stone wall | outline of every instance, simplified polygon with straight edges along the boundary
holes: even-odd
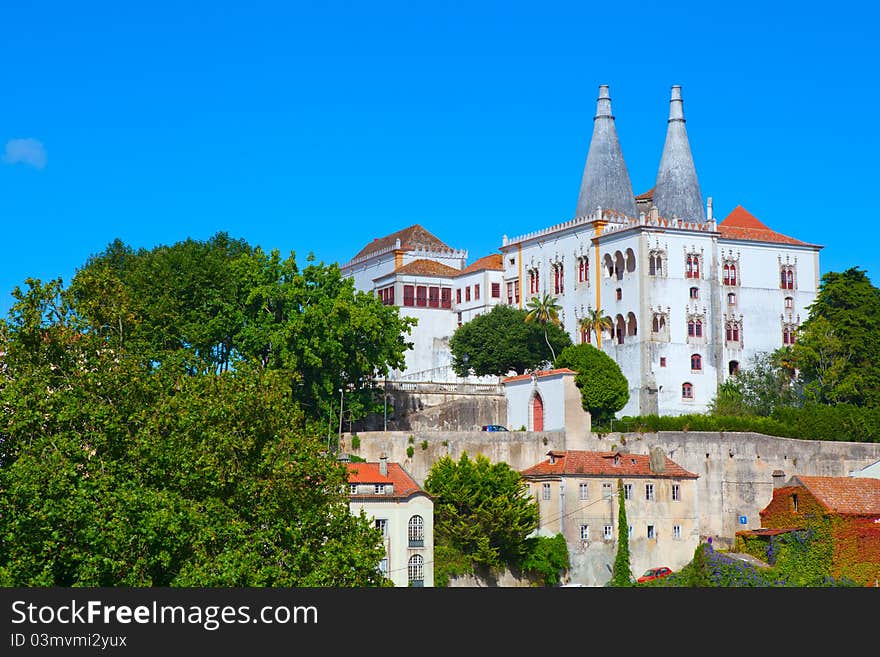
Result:
[[[771,500],[775,471],[784,472],[784,480],[795,474],[822,476],[844,476],[880,459],[880,444],[799,440],[752,433],[726,432],[721,433],[699,432],[618,433],[603,435],[567,435],[564,431],[537,433],[533,432],[416,431],[359,433],[360,448],[351,452],[373,462],[385,451],[391,461],[398,461],[422,485],[434,461],[446,454],[457,461],[464,452],[473,457],[480,453],[494,462],[505,462],[518,471],[544,460],[549,449],[584,449],[602,451],[620,450],[649,455],[651,447],[658,446],[675,462],[698,475],[697,498],[701,536],[711,536],[721,548],[731,546],[737,530],[761,527],[759,513]],[[406,454],[412,445],[412,458]],[[350,445],[350,438],[346,437],[345,444]],[[746,524],[739,523],[743,515]]]

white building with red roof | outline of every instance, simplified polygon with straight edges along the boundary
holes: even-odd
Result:
[[[648,568],[667,566],[674,571],[689,563],[700,540],[696,485],[698,475],[688,471],[656,449],[648,456],[617,451],[602,452],[577,450],[551,451],[547,459],[520,472],[530,492],[537,499],[540,513],[540,533],[544,535],[563,534],[569,550],[571,582],[600,587],[610,580],[620,536],[618,481],[622,483],[625,505],[631,569],[636,578]]]
[[[397,587],[433,587],[434,534],[433,529],[433,498],[419,486],[410,474],[398,463],[390,462],[384,457],[377,462],[354,462],[346,463],[349,475],[349,507],[352,514],[359,515],[362,511],[382,534],[386,557],[377,566]]]
[[[447,344],[456,327],[501,302],[523,309],[532,297],[551,294],[561,306],[560,321],[575,343],[591,341],[615,360],[630,383],[630,400],[618,415],[705,413],[720,384],[759,355],[793,343],[820,286],[819,252],[822,247],[776,232],[739,205],[720,223],[713,215],[711,196],[704,204],[687,136],[680,85],[672,86],[666,138],[654,188],[634,196],[618,137],[607,84],[601,86],[575,215],[568,220],[516,237],[503,236],[500,251],[465,268],[466,252],[453,250],[418,225],[367,244],[342,270],[355,278],[358,288],[374,292],[421,320],[405,374],[438,381],[452,359]],[[613,328],[597,337],[581,329],[581,321],[595,308],[612,319]],[[418,275],[405,269],[412,260],[434,260],[430,277],[423,262]]]

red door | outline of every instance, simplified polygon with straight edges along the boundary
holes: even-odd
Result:
[[[535,394],[532,401],[533,421],[533,431],[538,431],[536,432],[544,431],[544,425],[543,404],[541,396],[539,394]]]

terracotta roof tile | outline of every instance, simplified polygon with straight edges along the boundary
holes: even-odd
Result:
[[[795,475],[790,481],[789,485],[799,483],[830,511],[844,515],[880,515],[880,479],[864,477],[828,477]]]
[[[533,372],[539,377],[541,377],[558,374],[563,374],[567,373],[576,374],[575,371],[568,368],[557,368],[559,369],[544,370],[540,370]],[[513,381],[529,379],[531,378],[531,373],[526,374],[503,378],[502,383],[505,383]]]
[[[502,254],[498,253],[482,257],[461,271],[458,275],[462,275],[484,270],[503,270],[502,258]]]
[[[430,276],[444,276],[453,277],[459,275],[461,270],[452,267],[433,260],[423,259],[418,259],[401,266],[395,270],[395,274],[423,275]]]
[[[392,484],[395,492],[391,495],[383,494],[370,495],[357,493],[356,497],[373,497],[385,499],[405,498],[417,492],[424,492],[415,481],[403,468],[399,463],[391,462],[387,464],[387,475],[381,475],[378,462],[358,462],[356,463],[345,463],[349,473],[348,483],[371,484]]]
[[[521,471],[522,476],[527,477],[543,476],[584,475],[612,476],[616,477],[643,476],[662,478],[698,478],[697,474],[689,472],[665,456],[666,471],[659,473],[655,472],[650,468],[650,456],[618,452],[570,451],[550,451],[550,458],[536,465]]]
[[[817,246],[787,236],[774,231],[748,212],[743,207],[739,205],[717,226],[722,238],[731,239],[811,246]]]
[[[353,259],[368,255],[376,251],[393,247],[399,238],[402,250],[413,250],[416,246],[426,247],[436,250],[453,250],[448,245],[419,225],[415,224],[381,238],[376,238],[365,246],[355,255]]]
[[[650,200],[653,198],[654,188],[652,187],[651,189],[645,192],[634,197],[637,201],[640,200]]]

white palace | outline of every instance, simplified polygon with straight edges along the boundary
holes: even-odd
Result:
[[[419,319],[404,371],[392,373],[398,380],[443,381],[454,379],[448,342],[456,327],[502,302],[522,309],[531,297],[549,292],[561,306],[560,319],[575,343],[592,341],[617,362],[630,384],[630,401],[618,415],[699,413],[705,411],[720,383],[760,352],[769,352],[793,342],[819,287],[819,246],[777,233],[739,206],[719,223],[713,215],[711,197],[704,206],[686,130],[680,86],[672,87],[666,139],[654,188],[634,196],[618,139],[607,85],[599,88],[596,114],[575,215],[567,221],[512,238],[504,236],[499,251],[467,265],[467,251],[451,248],[417,224],[371,242],[341,269],[362,290],[375,292],[385,303],[399,306],[403,314]],[[598,337],[581,331],[578,322],[594,308],[613,319],[613,328]]]

